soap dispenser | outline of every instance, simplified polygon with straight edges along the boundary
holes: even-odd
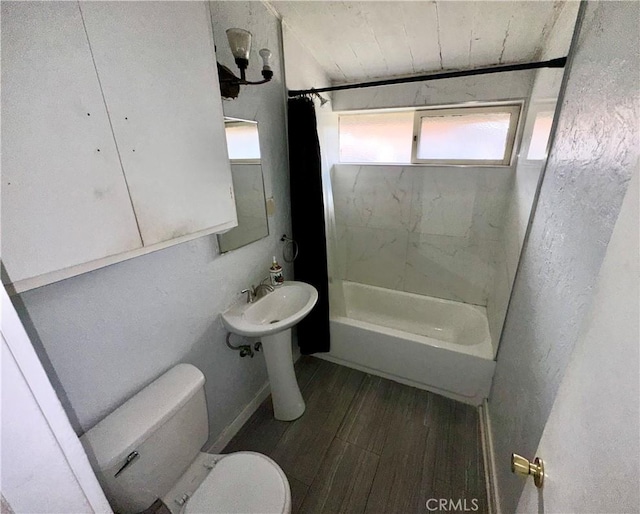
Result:
[[[270,275],[270,281],[272,286],[277,286],[281,285],[284,281],[283,273],[282,272],[282,267],[278,263],[275,256],[273,256],[272,264],[269,271]]]

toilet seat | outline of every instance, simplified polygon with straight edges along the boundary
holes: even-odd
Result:
[[[291,509],[291,496],[288,481],[280,467],[271,459],[261,454],[253,452],[237,452],[222,457],[187,502],[183,511],[184,514],[224,513],[289,514]]]

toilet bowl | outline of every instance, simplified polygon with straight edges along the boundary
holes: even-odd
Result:
[[[254,452],[239,452],[222,455],[209,454],[199,451],[208,439],[208,418],[204,392],[204,375],[195,366],[180,363],[135,395],[80,438],[109,501],[116,512],[124,514],[142,512],[160,498],[172,514],[255,513],[289,514],[291,510],[291,497],[289,483],[282,469],[270,457]]]
[[[291,509],[290,489],[285,475],[276,463],[267,457],[258,453],[248,452],[239,452],[227,455],[220,455],[217,463],[179,512],[183,514],[196,514],[212,512],[237,513],[289,513]]]

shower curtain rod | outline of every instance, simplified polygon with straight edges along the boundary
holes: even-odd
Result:
[[[561,68],[565,66],[567,58],[563,57],[545,61],[511,64],[465,70],[442,72],[417,76],[389,79],[367,82],[339,85],[323,88],[300,90],[290,90],[287,95],[290,97],[334,91],[365,88],[388,85],[452,78],[470,76],[494,73],[535,69],[544,68]]]

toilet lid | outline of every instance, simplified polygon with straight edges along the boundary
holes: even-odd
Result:
[[[290,510],[290,489],[287,479],[280,467],[271,459],[261,454],[252,452],[236,452],[223,457],[215,466],[187,502],[184,510],[184,514],[225,513],[289,514]]]

